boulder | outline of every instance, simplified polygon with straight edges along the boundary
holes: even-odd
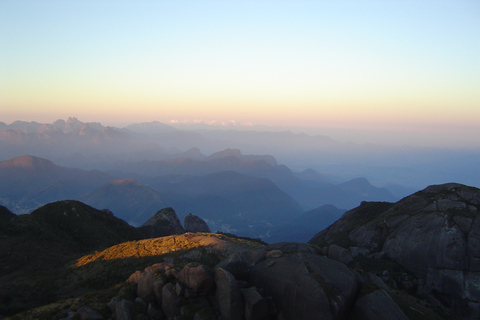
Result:
[[[210,229],[204,220],[197,216],[193,215],[190,213],[185,217],[184,222],[184,227],[186,232],[205,232],[210,233],[211,231]]]
[[[177,294],[175,288],[175,286],[171,283],[167,283],[162,289],[162,309],[168,320],[173,319],[174,319],[180,302],[180,298]]]
[[[138,282],[141,276],[142,276],[142,272],[140,271],[135,271],[134,273],[130,275],[131,276],[127,279],[127,283],[134,284],[138,284]]]
[[[386,290],[382,289],[378,289],[357,299],[354,307],[348,318],[350,320],[370,320],[374,319],[391,320],[408,320],[408,318],[396,303],[395,303]]]
[[[328,255],[327,253],[328,258],[341,262],[347,265],[353,262],[353,258],[349,250],[346,249],[334,244],[333,244],[329,246],[328,251]]]
[[[160,262],[162,263],[158,263],[154,264],[151,266],[152,270],[154,273],[158,273],[165,272],[166,269],[173,268],[174,266],[175,265],[171,262]]]
[[[172,208],[164,208],[159,211],[139,228],[148,238],[154,238],[167,236],[177,234],[181,234],[185,233],[185,231],[181,224],[179,219],[175,212]]]
[[[267,300],[260,295],[255,287],[252,287],[241,290],[244,300],[245,304],[244,319],[247,320],[261,320],[269,318],[269,310]]]
[[[153,291],[156,301],[159,306],[161,306],[162,302],[162,293],[163,287],[166,283],[166,281],[160,278],[158,278],[154,280],[153,285]]]
[[[120,300],[122,301],[118,301],[115,305],[115,310],[116,320],[133,320],[134,316],[135,306],[133,302],[126,300]]]
[[[155,278],[155,276],[153,272],[143,272],[139,275],[137,285],[137,296],[141,298],[147,297],[153,293],[153,285]]]
[[[217,288],[215,296],[222,320],[242,320],[244,308],[242,300],[241,292],[235,279],[229,272],[222,268],[217,268],[215,271],[215,283]]]
[[[178,280],[184,284],[187,287],[199,293],[205,293],[213,287],[214,283],[214,274],[212,270],[208,267],[204,265],[196,263],[188,263],[177,275]]]
[[[272,296],[282,319],[344,319],[348,311],[353,304],[358,287],[357,278],[354,272],[341,263],[316,254],[300,252],[274,259],[268,259],[260,262],[251,269],[250,280],[265,296]],[[276,263],[271,264],[272,260]]]
[[[221,267],[231,273],[236,279],[240,279],[245,280],[247,277],[249,271],[254,265],[260,261],[264,260],[266,257],[267,251],[260,249],[258,250],[246,250],[238,251],[232,254],[226,259],[220,263],[217,267]]]

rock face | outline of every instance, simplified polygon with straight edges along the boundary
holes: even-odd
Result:
[[[318,255],[300,252],[296,254],[277,258],[272,258],[261,262],[252,268],[250,278],[257,288],[263,290],[267,295],[272,297],[281,314],[281,319],[319,319],[320,314],[322,319],[343,319],[352,305],[358,288],[355,273],[349,269],[343,264]]]
[[[177,234],[181,234],[185,233],[185,231],[181,224],[179,219],[174,210],[169,207],[160,210],[152,217],[139,228],[148,238],[154,238],[172,235]]]
[[[361,289],[358,275],[344,264],[319,255],[315,248],[304,244],[284,243],[266,247],[264,250],[252,250],[250,256],[245,249],[232,253],[224,262],[217,264],[214,273],[208,266],[193,262],[187,263],[183,268],[174,269],[175,263],[158,263],[148,267],[143,271],[137,271],[128,278],[127,282],[136,285],[136,303],[140,298],[144,301],[155,301],[153,307],[157,310],[162,310],[162,317],[169,319],[220,319],[224,320],[297,319],[346,319],[354,307],[357,295]],[[376,308],[370,315],[381,315],[375,311],[383,307],[377,304],[377,299],[370,299],[370,305]],[[112,298],[111,305],[124,306],[121,297]],[[244,279],[240,279],[221,266],[233,268]],[[385,299],[390,299],[393,306],[400,310],[387,293]],[[118,319],[119,311],[112,318]],[[140,316],[138,310],[133,318]]]
[[[236,280],[234,276],[227,271],[221,268],[217,268],[215,272],[215,282],[217,287],[216,294],[216,299],[220,309],[221,319],[226,320],[243,320],[243,313],[244,309],[242,303],[241,292],[239,288]]]
[[[434,304],[442,306],[448,311],[462,318],[469,319],[479,319],[480,312],[480,189],[452,183],[431,186],[408,197],[394,204],[378,203],[364,203],[359,207],[348,212],[333,225],[315,236],[310,242],[322,246],[326,246],[335,243],[345,248],[358,247],[368,250],[367,257],[385,257],[394,261],[413,274],[416,279],[403,283],[405,288],[415,292],[419,297],[425,297]]]
[[[184,222],[185,231],[188,232],[211,232],[211,231],[206,222],[197,216],[193,215],[191,213],[185,217]]]
[[[209,291],[212,287],[214,283],[214,274],[212,270],[206,266],[196,263],[189,263],[179,272],[177,277],[179,281],[192,290],[197,293],[199,292],[204,293]]]
[[[373,319],[392,320],[408,320],[408,318],[393,300],[385,289],[378,289],[370,293],[360,297],[356,302],[354,307],[348,319],[357,320],[369,320]]]
[[[122,243],[80,260],[87,264],[76,264],[79,278],[92,274],[88,263],[101,272],[114,273],[117,268],[123,269],[120,283],[106,291],[90,292],[84,297],[65,302],[57,316],[48,315],[31,317],[21,315],[21,319],[42,318],[64,318],[67,313],[69,319],[142,319],[155,320],[160,319],[227,320],[231,319],[248,320],[275,319],[279,320],[298,319],[324,319],[341,320],[386,319],[394,320],[417,319],[447,320],[434,312],[432,308],[419,306],[418,299],[395,290],[384,282],[380,276],[360,270],[357,259],[352,262],[346,248],[333,245],[324,250],[312,245],[299,243],[280,243],[269,245],[251,239],[237,238],[221,234],[187,233],[184,234]],[[418,308],[421,316],[411,317],[407,313]],[[404,298],[412,298],[405,304],[400,304]],[[48,307],[45,312],[53,312]]]

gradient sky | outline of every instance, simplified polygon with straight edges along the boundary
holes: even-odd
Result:
[[[95,121],[107,124],[195,119],[316,128],[375,132],[387,130],[393,135],[403,131],[410,140],[425,132],[480,146],[480,27],[480,1],[176,1],[43,1],[1,0],[0,5],[0,121],[8,123],[17,120],[48,122],[73,115],[83,121]]]

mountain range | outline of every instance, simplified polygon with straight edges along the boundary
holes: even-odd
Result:
[[[193,125],[166,124],[156,121],[134,124],[121,128],[104,126],[96,122],[84,122],[72,117],[65,120],[58,120],[50,124],[33,122],[17,121],[9,125],[0,122],[0,160],[7,160],[23,154],[29,154],[48,159],[59,165],[84,169],[111,170],[121,165],[137,162],[184,158],[200,160],[221,150],[236,149],[251,155],[274,155],[278,163],[286,165],[295,172],[301,172],[310,168],[320,173],[331,182],[338,184],[358,177],[365,177],[375,185],[383,187],[389,186],[389,190],[399,199],[429,184],[456,181],[469,185],[480,186],[480,174],[476,168],[476,164],[480,159],[480,150],[460,148],[436,148],[363,144],[336,141],[324,135],[311,135],[289,131],[278,131],[274,128],[244,127],[228,127],[222,130],[212,126],[197,127]]]
[[[227,149],[200,160],[183,158],[124,164],[113,170],[106,172],[68,168],[56,165],[49,160],[26,155],[0,162],[0,177],[4,183],[0,188],[0,203],[17,213],[27,213],[44,204],[54,201],[69,199],[76,199],[98,208],[109,208],[117,216],[135,226],[141,225],[160,208],[170,206],[176,208],[181,219],[191,212],[205,219],[212,229],[253,237],[260,237],[267,241],[271,228],[293,221],[307,209],[311,210],[328,204],[343,208],[352,207],[365,200],[379,200],[390,201],[395,199],[386,189],[375,188],[366,179],[355,179],[347,183],[335,184],[328,182],[313,170],[296,174],[284,165],[278,165],[274,157],[270,156],[242,155],[239,150]],[[291,233],[292,238],[283,240],[299,240]],[[303,235],[299,229],[298,236]]]

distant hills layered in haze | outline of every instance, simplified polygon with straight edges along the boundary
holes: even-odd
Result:
[[[146,163],[135,163],[127,167],[123,165],[116,170],[109,173],[68,168],[55,165],[49,160],[26,155],[0,162],[0,178],[5,182],[1,187],[0,203],[18,213],[26,213],[45,203],[67,199],[76,199],[98,208],[107,208],[113,211],[116,216],[134,225],[140,225],[150,218],[156,210],[168,206],[175,207],[181,219],[192,212],[205,219],[210,225],[212,229],[268,239],[270,228],[286,224],[298,219],[309,205],[313,204],[318,207],[328,204],[344,208],[364,200],[390,200],[395,199],[387,190],[373,187],[364,179],[354,179],[348,183],[336,184],[318,180],[319,175],[311,172],[312,180],[308,180],[309,175],[295,174],[283,165],[277,165],[274,158],[270,156],[242,156],[238,150],[227,150],[202,160],[182,159],[172,159]],[[296,239],[295,235],[290,233],[291,240]],[[330,223],[326,223],[318,227],[326,227]],[[298,235],[305,232],[298,230]],[[127,177],[134,176],[135,180]]]
[[[50,124],[20,121],[7,124],[0,122],[0,160],[7,160],[20,155],[28,154],[48,159],[59,165],[76,168],[110,170],[120,163],[139,162],[145,160],[156,161],[183,157],[196,160],[200,160],[209,154],[228,149],[240,149],[243,154],[262,155],[273,155],[279,163],[286,165],[296,173],[311,168],[321,173],[332,182],[339,183],[363,176],[377,186],[388,186],[398,199],[429,184],[455,181],[480,187],[480,174],[475,166],[480,160],[480,150],[460,148],[456,149],[427,148],[348,143],[338,142],[322,135],[311,135],[289,131],[277,131],[273,128],[225,127],[166,124],[156,121],[130,125],[124,128],[108,127],[96,122],[85,123],[75,118],[64,120],[58,120]]]
[[[0,123],[0,177],[4,183],[0,187],[0,203],[17,214],[28,213],[39,206],[56,200],[77,199],[98,208],[110,208],[117,216],[134,225],[140,225],[161,207],[174,206],[181,218],[192,212],[206,219],[212,229],[267,239],[274,234],[273,230],[287,224],[298,224],[305,212],[332,205],[341,212],[359,205],[363,201],[396,201],[410,192],[414,186],[425,180],[430,183],[456,181],[477,185],[479,173],[473,168],[480,153],[474,151],[430,150],[339,143],[325,136],[312,136],[301,133],[228,129],[216,130],[178,128],[158,122],[134,124],[124,128],[105,127],[99,123],[84,123],[74,117],[49,124],[18,121],[11,124]],[[374,186],[370,181],[379,181],[379,175],[387,188]],[[299,238],[291,233],[292,240]]]

